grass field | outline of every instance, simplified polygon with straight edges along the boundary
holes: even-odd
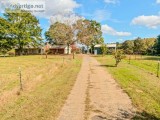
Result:
[[[134,105],[138,109],[143,117],[142,116],[141,119],[144,117],[145,120],[159,120],[160,118],[160,78],[156,77],[158,60],[159,60],[159,57],[142,57],[142,60],[134,60],[133,55],[130,65],[127,58],[120,63],[118,67],[114,67],[115,63],[113,56],[107,56],[103,57],[99,56],[95,56],[96,59],[102,63],[102,67],[103,65],[113,76],[117,81],[122,88],[126,91],[132,100]]]
[[[0,119],[3,120],[25,120],[23,119],[30,120],[54,120],[58,114],[68,95],[76,79],[78,73],[80,69],[82,58],[81,56],[77,56],[77,57],[74,61],[71,56],[49,56],[48,59],[42,58],[42,56],[23,56],[21,57],[5,57],[7,58],[0,57]],[[19,82],[19,66],[22,72],[22,77],[23,91],[20,91]]]

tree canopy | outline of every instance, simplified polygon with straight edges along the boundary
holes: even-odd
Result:
[[[4,54],[8,52],[8,51],[12,49],[12,45],[13,46],[15,41],[14,41],[13,37],[14,39],[14,35],[12,34],[13,28],[9,22],[3,18],[0,17],[0,52]]]
[[[7,48],[12,48],[17,47],[19,51],[19,55],[21,55],[24,47],[27,46],[36,46],[40,44],[42,40],[41,35],[41,33],[42,29],[40,28],[39,21],[36,17],[29,12],[25,11],[26,10],[21,10],[21,12],[17,12],[16,10],[12,10],[12,12],[9,12],[7,9],[4,14],[5,18],[1,18],[0,21],[0,25],[2,26],[0,30],[0,35],[1,47],[2,45],[5,50],[10,50]],[[2,44],[3,42],[3,46]]]
[[[137,39],[133,40],[127,40],[123,42],[120,48],[122,48],[126,54],[134,54],[132,53],[137,54],[147,54],[152,55],[156,53],[156,48],[159,48],[157,47],[158,43],[158,39],[156,43],[156,38],[146,38],[142,39],[138,37]]]
[[[102,37],[101,27],[100,23],[99,23],[95,21],[90,20],[86,20],[80,19],[75,24],[69,25],[62,23],[57,22],[51,25],[49,31],[46,31],[45,35],[48,42],[49,41],[51,43],[63,44],[67,44],[68,45],[72,44],[76,42],[81,42],[79,43],[84,44],[89,47],[93,46],[98,43],[101,43]]]
[[[156,42],[156,46],[157,54],[160,54],[160,35],[158,35]]]

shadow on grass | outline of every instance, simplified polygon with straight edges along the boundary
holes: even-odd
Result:
[[[157,61],[160,60],[160,57],[154,56],[152,57],[146,57],[142,59],[145,60],[153,60]]]
[[[92,116],[92,120],[113,120],[111,119],[118,120],[160,120],[160,118],[158,118],[153,115],[151,115],[145,112],[141,113],[137,113],[136,111],[136,113],[129,111],[127,111],[120,109],[119,112],[120,113],[114,116],[107,115],[106,117],[106,115],[102,115],[101,113],[101,115],[97,115],[93,117]]]
[[[99,65],[102,67],[117,67],[114,65]]]
[[[157,117],[146,112],[145,111],[141,112],[131,112],[131,113],[121,109],[120,110],[121,115],[120,115],[123,119],[130,118],[130,120],[160,120],[160,118],[157,118]],[[117,119],[121,119],[119,118],[117,117]]]
[[[138,112],[136,114],[132,119],[133,120],[160,120],[160,116],[159,118],[153,115],[146,113],[148,112],[143,111],[142,113]]]
[[[16,56],[0,56],[0,58],[5,58],[14,57],[18,57]]]
[[[90,55],[93,57],[101,57],[103,56],[97,55]]]

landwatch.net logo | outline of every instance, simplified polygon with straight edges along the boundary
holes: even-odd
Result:
[[[45,0],[0,0],[0,9],[2,13],[5,9],[9,10],[9,12],[21,12],[21,10],[23,10],[31,12],[45,12]],[[16,9],[19,11],[12,11]]]

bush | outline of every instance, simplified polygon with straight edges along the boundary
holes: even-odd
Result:
[[[126,57],[123,50],[118,50],[114,53],[114,57],[116,61],[115,67],[116,65],[116,68],[121,61],[123,59]]]

